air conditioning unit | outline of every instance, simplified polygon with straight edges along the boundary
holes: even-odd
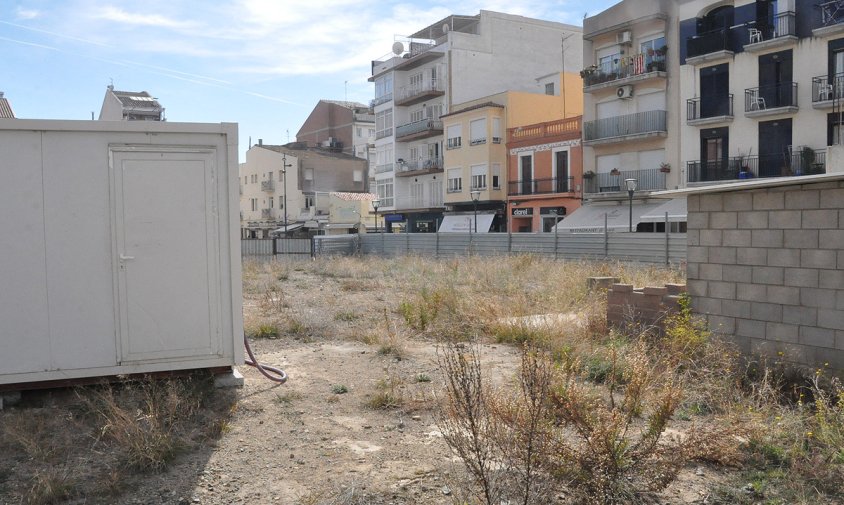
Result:
[[[618,32],[617,37],[617,44],[632,44],[632,33],[628,30]]]
[[[633,85],[625,85],[617,88],[617,97],[620,99],[632,99],[634,92]]]

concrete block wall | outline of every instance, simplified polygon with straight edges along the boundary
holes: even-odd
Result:
[[[801,184],[763,189],[700,194],[688,196],[688,248],[687,285],[694,311],[706,317],[711,330],[730,336],[745,353],[776,357],[796,364],[844,370],[844,182]]]
[[[678,284],[667,284],[663,287],[652,287],[636,288],[632,285],[615,283],[607,293],[607,321],[609,326],[617,328],[650,328],[657,329],[660,333],[664,331],[664,319],[667,313],[676,313],[679,309],[679,296],[686,291],[686,286]]]

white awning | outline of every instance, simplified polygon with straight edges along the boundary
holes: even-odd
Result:
[[[665,222],[665,213],[668,213],[668,222],[683,222],[687,221],[687,200],[684,196],[667,201],[652,211],[645,214],[640,217],[640,222]]]
[[[629,207],[626,202],[621,205],[611,205],[589,204],[582,206],[556,225],[559,232],[578,233],[603,233],[605,225],[605,215],[608,232],[627,232],[629,228]],[[665,203],[633,203],[633,223],[634,231],[637,224],[642,221],[641,216],[651,213]]]
[[[465,233],[474,232],[474,214],[467,215],[448,215],[444,216],[439,228],[437,232],[452,232]],[[477,233],[487,233],[491,227],[495,214],[483,214],[479,213],[477,216]]]
[[[272,231],[271,233],[276,234],[282,234],[287,232],[296,230],[303,227],[303,223],[294,223],[296,224],[292,224],[285,226],[283,226],[279,228]]]

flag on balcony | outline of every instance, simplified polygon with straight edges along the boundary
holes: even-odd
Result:
[[[634,75],[641,74],[645,72],[645,54],[641,53],[633,57],[633,71]]]

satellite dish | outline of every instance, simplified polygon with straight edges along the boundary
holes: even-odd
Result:
[[[402,42],[398,41],[396,41],[392,46],[392,52],[397,55],[401,55],[404,51],[404,46]]]
[[[449,32],[450,31],[450,27],[448,23],[444,23],[442,27],[442,31],[444,34]]]

